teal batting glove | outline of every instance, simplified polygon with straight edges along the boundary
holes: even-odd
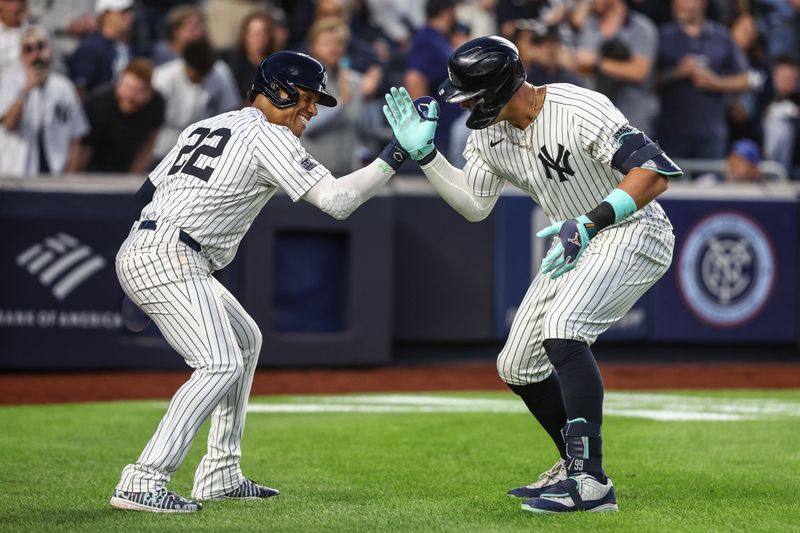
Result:
[[[553,272],[550,279],[554,279],[574,268],[590,240],[597,232],[596,226],[585,214],[576,218],[558,222],[540,231],[535,235],[542,238],[557,237],[558,241],[542,262],[542,274]]]
[[[430,97],[423,97],[413,101],[405,88],[399,89],[392,87],[385,97],[386,103],[383,107],[383,111],[392,130],[399,143],[415,161],[421,160],[435,150],[434,139],[438,117],[438,103]]]

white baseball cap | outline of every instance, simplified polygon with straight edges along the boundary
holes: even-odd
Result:
[[[134,7],[134,0],[96,0],[95,11],[98,14],[108,11],[120,12]]]

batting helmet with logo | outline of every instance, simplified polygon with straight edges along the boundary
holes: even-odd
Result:
[[[490,125],[496,118],[502,108],[522,85],[527,77],[517,49],[510,41],[500,37],[491,36],[473,39],[456,49],[449,59],[448,68],[448,79],[439,85],[438,93],[447,103],[458,103],[471,100],[471,112],[466,124],[470,129],[481,129]]]
[[[259,66],[252,86],[249,93],[250,101],[254,100],[257,94],[263,94],[275,107],[282,108],[289,107],[297,103],[299,94],[295,87],[299,87],[319,93],[318,104],[329,107],[335,107],[337,103],[336,99],[326,91],[327,76],[325,67],[318,61],[310,56],[298,52],[282,51],[272,54],[263,60]],[[280,89],[286,93],[285,97],[281,96]]]

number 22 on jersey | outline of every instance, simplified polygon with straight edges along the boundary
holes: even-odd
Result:
[[[202,154],[214,160],[221,155],[231,136],[231,130],[227,128],[220,128],[212,131],[208,128],[200,127],[189,134],[189,138],[196,136],[196,140],[192,143],[185,145],[179,152],[173,165],[166,174],[172,175],[180,171],[204,181],[208,180],[214,170],[214,166],[199,167],[194,164]],[[219,140],[215,146],[206,142],[217,136]],[[184,159],[187,155],[189,159]]]

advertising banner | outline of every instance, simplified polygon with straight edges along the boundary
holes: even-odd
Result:
[[[796,201],[711,200],[700,199],[692,201],[663,199],[662,203],[675,228],[676,244],[672,267],[655,288],[653,295],[656,301],[653,335],[654,340],[732,342],[790,342],[796,340],[798,286],[797,282],[798,212]]]

